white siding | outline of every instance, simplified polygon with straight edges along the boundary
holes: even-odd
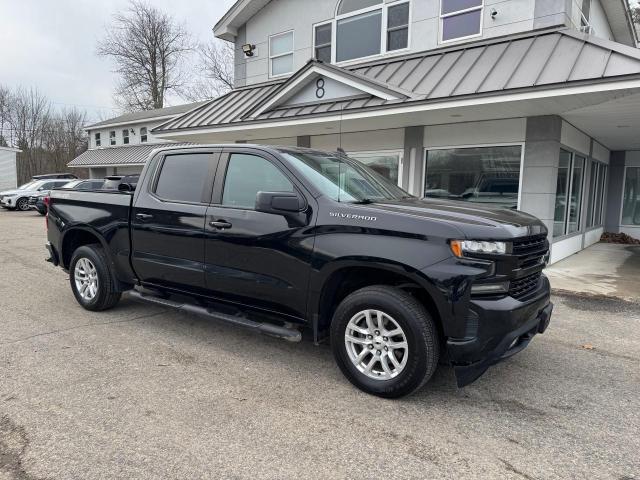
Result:
[[[140,144],[140,130],[143,126],[147,128],[147,143],[166,143],[169,141],[160,139],[150,133],[152,129],[159,125],[169,120],[164,118],[164,120],[152,122],[138,122],[102,128],[98,128],[88,131],[90,142],[90,148],[106,148],[111,147],[109,134],[112,130],[116,132],[116,146],[124,146],[122,133],[125,128],[129,130],[129,145],[135,145]],[[101,141],[101,146],[97,147],[95,143],[95,133],[100,133]],[[132,128],[135,133],[131,133]]]
[[[578,152],[588,156],[590,152],[590,137],[580,131],[564,120],[562,123],[561,136],[561,144],[577,151]]]
[[[493,144],[522,142],[525,140],[526,128],[526,118],[515,119],[475,122],[430,126],[425,127],[424,144],[426,149],[437,147],[469,145]]]
[[[16,156],[16,151],[0,148],[0,191],[15,189],[17,185]]]
[[[340,136],[335,134],[314,136],[311,137],[311,148],[329,151],[336,151],[341,146],[348,153],[363,151],[396,150],[404,148],[404,129],[391,129],[389,130],[382,130],[361,132],[345,133]]]
[[[608,20],[599,0],[591,0],[590,12],[589,17],[589,22],[594,30],[594,35],[603,38],[610,40],[614,40],[613,34],[610,27]]]
[[[294,72],[305,65],[313,56],[313,25],[334,19],[338,0],[272,0],[247,22],[238,41],[256,45],[254,56],[248,58],[239,53],[236,57],[237,84],[242,85],[259,83],[269,80],[268,69],[269,54],[268,49],[269,36],[290,30],[294,30]],[[536,11],[536,0],[486,0],[482,24],[482,35],[471,39],[476,40],[532,30],[537,16],[551,17],[544,6]],[[410,51],[422,51],[440,47],[439,39],[440,21],[439,15],[440,0],[411,0]],[[555,24],[562,23],[566,17],[562,14],[549,21]],[[498,12],[493,19],[489,13],[493,7]],[[456,42],[446,42],[447,46]],[[385,0],[388,4],[392,0]]]

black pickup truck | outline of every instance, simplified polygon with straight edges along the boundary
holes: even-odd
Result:
[[[329,338],[338,366],[353,384],[365,391],[387,398],[410,394],[429,380],[440,361],[453,365],[459,387],[475,381],[491,365],[524,349],[536,334],[544,332],[549,323],[552,309],[549,282],[542,272],[549,258],[546,226],[532,216],[509,209],[457,201],[423,200],[413,197],[362,164],[343,155],[299,148],[243,145],[221,145],[165,148],[153,151],[134,191],[91,192],[52,190],[47,221],[49,260],[69,272],[71,288],[78,302],[87,310],[104,310],[115,306],[124,291],[137,299],[210,317],[293,341],[300,341],[304,331],[318,343]]]

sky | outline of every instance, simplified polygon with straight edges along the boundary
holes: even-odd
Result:
[[[128,0],[0,0],[0,84],[13,88],[20,87],[36,87],[52,101],[54,109],[75,106],[88,111],[88,120],[95,121],[111,117],[118,113],[113,102],[113,88],[117,78],[111,71],[113,67],[110,60],[96,55],[96,46],[113,14],[127,8]],[[195,40],[205,42],[214,37],[211,28],[233,4],[235,0],[153,0],[152,4],[185,24]],[[171,98],[170,103],[180,103],[179,99]]]

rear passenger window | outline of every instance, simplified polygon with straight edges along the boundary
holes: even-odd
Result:
[[[255,207],[256,196],[259,191],[270,192],[294,192],[293,185],[282,172],[270,162],[258,156],[245,154],[231,154],[228,165],[223,193],[222,204],[226,206],[251,209]]]
[[[202,202],[202,196],[206,186],[211,166],[211,154],[205,153],[198,153],[194,154],[184,154],[170,155],[165,157],[159,177],[156,184],[155,194],[162,199],[174,201],[198,203]]]

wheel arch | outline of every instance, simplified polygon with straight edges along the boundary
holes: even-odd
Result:
[[[313,319],[316,336],[329,328],[333,315],[338,304],[350,293],[364,287],[374,285],[387,285],[397,287],[410,293],[416,297],[433,317],[441,336],[447,311],[443,296],[430,279],[414,269],[406,266],[382,261],[373,263],[344,261],[325,266],[320,287],[313,290],[310,300],[310,312]]]
[[[88,227],[82,226],[76,226],[65,231],[61,239],[61,264],[63,268],[68,269],[70,265],[73,254],[78,247],[93,244],[98,244],[103,248],[108,259],[112,267],[115,268],[111,254],[106,243],[97,232]]]

